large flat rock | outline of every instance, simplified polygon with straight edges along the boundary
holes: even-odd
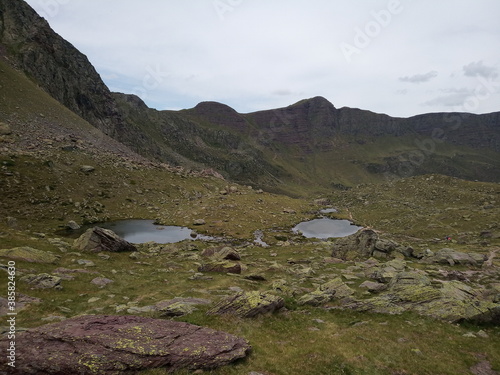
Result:
[[[143,370],[157,368],[164,368],[170,371],[182,369],[194,370],[199,369],[211,369],[226,365],[249,354],[251,348],[246,340],[227,333],[197,326],[188,323],[134,316],[89,316],[77,317],[60,322],[43,326],[18,334],[16,338],[16,368],[9,372],[13,374],[58,374],[100,374],[104,375],[134,373]],[[0,341],[0,351],[7,352],[8,340],[4,339]]]

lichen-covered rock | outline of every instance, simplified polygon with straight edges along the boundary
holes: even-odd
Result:
[[[446,321],[457,322],[465,320],[477,322],[498,324],[500,320],[500,304],[484,299],[481,292],[459,281],[441,281],[441,285],[435,287],[428,276],[421,272],[414,271],[410,272],[401,272],[392,279],[386,292],[381,293],[375,297],[364,300],[349,300],[339,308],[346,309],[352,309],[358,311],[368,311],[379,313],[397,314],[407,311],[413,311],[423,315]]]
[[[223,260],[230,260],[237,261],[241,260],[241,256],[234,248],[226,246],[224,247],[210,247],[204,250],[201,255],[204,257],[206,257]]]
[[[227,261],[215,261],[213,262],[205,263],[198,267],[198,271],[201,272],[226,273],[241,274],[242,269],[240,264],[235,262]]]
[[[413,249],[403,246],[391,240],[381,239],[376,232],[370,229],[363,229],[352,235],[336,240],[332,248],[332,257],[344,260],[366,259],[371,257],[382,258],[393,258],[397,253],[408,257],[413,251]]]
[[[279,310],[284,307],[284,302],[283,298],[274,295],[267,292],[251,291],[253,292],[242,292],[230,297],[223,299],[207,312],[208,315],[222,315],[227,314],[247,318],[255,317],[255,316],[267,313],[271,313]]]
[[[444,248],[435,253],[435,255],[424,260],[428,263],[434,263],[452,265],[450,266],[459,265],[465,265],[480,266],[487,260],[487,256],[483,254],[473,252],[469,253],[460,252],[449,248]]]
[[[340,277],[319,286],[316,290],[301,297],[297,302],[302,305],[308,304],[306,305],[318,306],[331,301],[335,299],[339,300],[345,298],[354,294],[354,291],[344,283]]]
[[[58,289],[62,289],[62,286],[60,284],[62,278],[60,277],[44,273],[36,275],[31,274],[21,277],[20,281],[30,284],[33,288],[38,289],[51,289],[53,288]]]
[[[178,316],[182,316],[190,314],[195,311],[197,305],[207,305],[211,303],[211,301],[206,299],[196,298],[182,298],[178,297],[171,300],[159,302],[160,303],[155,304],[155,309],[159,312],[160,316],[171,317]]]
[[[370,229],[364,229],[352,235],[336,240],[333,245],[331,257],[338,258],[345,260],[353,260],[361,257],[368,258],[372,256],[375,248],[375,244],[378,239],[377,233]]]
[[[41,263],[52,264],[58,261],[59,257],[51,252],[36,249],[29,247],[25,246],[23,247],[19,247],[8,249],[4,249],[0,250],[0,257],[4,257],[9,259],[16,260],[24,261],[32,263]]]
[[[16,346],[16,368],[8,373],[25,375],[62,374],[78,374],[87,375],[94,374],[111,375],[137,372],[157,368],[164,368],[170,371],[185,369],[193,371],[199,369],[212,369],[228,364],[249,354],[251,347],[245,340],[224,332],[192,325],[187,323],[133,316],[82,316],[43,326],[18,334],[17,340],[29,344]],[[6,353],[8,346],[8,339],[1,339],[0,344],[1,351]]]
[[[134,245],[121,238],[112,231],[108,229],[105,229],[98,227],[90,228],[82,235],[74,241],[74,247],[80,251],[96,253],[105,252],[131,252],[138,251]]]

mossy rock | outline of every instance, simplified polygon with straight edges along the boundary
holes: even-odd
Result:
[[[279,310],[284,307],[284,302],[283,298],[274,295],[267,292],[251,291],[253,292],[242,292],[230,297],[223,299],[207,312],[208,315],[233,315],[245,318],[249,318],[268,313],[271,313]]]
[[[0,250],[0,257],[4,257],[9,259],[29,262],[31,263],[35,263],[52,264],[58,261],[59,257],[51,252],[45,251],[40,250],[25,246],[26,247],[20,247],[9,249],[4,249]]]
[[[224,273],[241,274],[242,269],[240,264],[235,262],[225,261],[214,261],[216,262],[211,262],[203,264],[198,268],[198,272],[203,272]]]

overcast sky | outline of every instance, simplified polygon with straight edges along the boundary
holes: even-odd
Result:
[[[137,94],[151,107],[159,109],[180,109],[194,107],[198,102],[210,100],[222,102],[242,113],[285,106],[306,98],[323,95],[337,107],[353,107],[404,117],[431,112],[463,111],[477,113],[500,112],[500,0],[488,0],[205,0],[26,0],[38,13],[47,19],[53,29],[87,56],[111,90]]]

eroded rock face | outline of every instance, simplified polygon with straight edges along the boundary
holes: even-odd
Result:
[[[281,297],[265,292],[254,291],[252,292],[242,292],[222,300],[206,313],[210,315],[223,315],[225,314],[248,318],[267,313],[271,313],[284,307],[284,301]]]
[[[121,238],[112,231],[98,227],[90,228],[74,242],[74,247],[81,251],[94,253],[107,252],[133,252],[138,250],[134,245]]]
[[[18,341],[31,344],[17,346],[16,370],[9,372],[15,374],[58,374],[98,374],[107,375],[129,373],[156,368],[164,368],[170,371],[182,369],[194,370],[199,369],[211,369],[226,365],[249,354],[251,347],[244,339],[226,333],[181,322],[133,316],[81,316],[60,322],[43,326],[18,334]],[[6,352],[9,344],[5,339],[0,341],[0,349]]]

